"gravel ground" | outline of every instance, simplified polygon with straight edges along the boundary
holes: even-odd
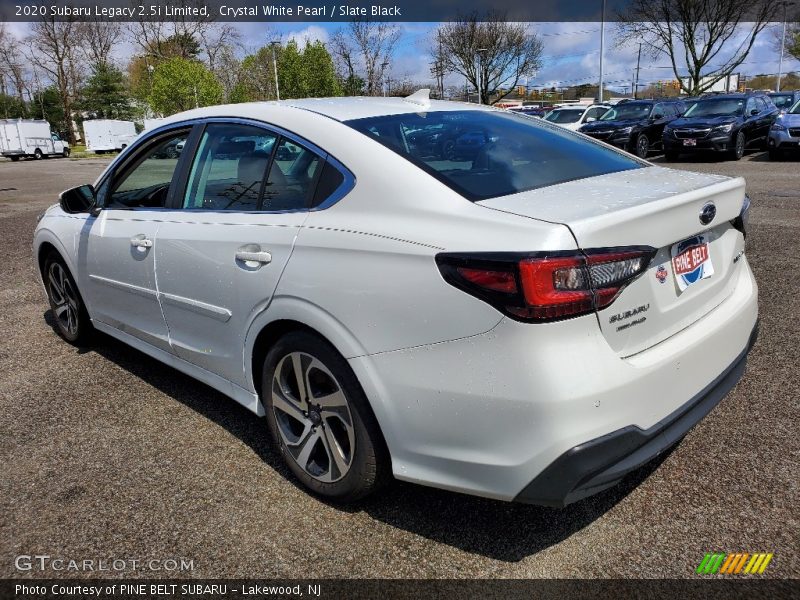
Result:
[[[560,510],[494,502],[401,483],[355,507],[345,509],[323,503],[296,487],[267,443],[265,423],[215,391],[105,336],[91,349],[78,350],[59,340],[49,325],[45,298],[36,280],[29,247],[37,213],[54,201],[58,190],[95,179],[106,160],[0,162],[0,325],[0,462],[0,577],[25,575],[14,569],[14,556],[40,554],[71,559],[193,559],[193,577],[690,577],[706,551],[776,553],[764,577],[800,577],[798,471],[798,340],[800,336],[797,274],[800,270],[800,161],[772,163],[759,153],[738,162],[680,162],[676,168],[745,176],[754,205],[747,252],[760,286],[761,338],[752,353],[745,377],[735,390],[667,456],[628,477],[621,485],[601,495]],[[138,572],[141,577],[167,573]]]

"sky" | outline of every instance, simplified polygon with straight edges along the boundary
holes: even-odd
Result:
[[[544,45],[541,69],[531,77],[529,84],[535,87],[564,87],[581,83],[596,83],[599,77],[600,47],[600,22],[567,22],[563,23],[530,23],[530,30],[540,36]],[[392,79],[407,77],[412,81],[426,82],[431,80],[428,44],[438,23],[399,23],[402,34],[391,70]],[[630,90],[637,59],[638,47],[634,45],[621,47],[616,44],[616,24],[606,23],[604,61],[604,80],[611,89]],[[776,24],[762,32],[739,72],[745,75],[778,73],[778,54],[774,39],[780,32],[780,25]],[[301,42],[307,39],[327,41],[343,23],[286,23],[272,25],[284,40],[294,38]],[[643,54],[641,59],[640,83],[674,78],[667,56],[652,58]],[[265,25],[261,23],[239,24],[244,39],[258,45],[265,37]],[[784,55],[783,73],[800,70],[800,62]],[[461,86],[462,82],[451,77],[447,83]],[[743,34],[735,41],[736,46],[747,34]]]
[[[541,70],[531,73],[530,87],[565,87],[581,83],[596,83],[599,75],[600,43],[600,22],[565,22],[561,23],[530,23],[528,28],[541,37],[544,45]],[[394,80],[407,78],[413,82],[431,82],[428,45],[438,23],[396,23],[402,34],[397,47],[389,76]],[[283,41],[294,38],[303,44],[305,40],[320,40],[326,43],[334,33],[346,24],[325,22],[317,23],[237,23],[245,48],[252,50],[263,45],[278,34]],[[637,46],[633,45],[621,47],[616,44],[616,24],[606,23],[604,62],[604,80],[608,88],[621,92],[630,90],[637,59]],[[780,24],[775,24],[760,35],[746,61],[738,70],[743,75],[774,74],[778,72],[778,54],[775,40],[780,31]],[[666,56],[652,58],[643,54],[641,59],[640,84],[672,79],[673,75]],[[800,62],[785,55],[783,73],[800,70]],[[25,35],[27,27],[26,23],[6,23],[10,31],[20,37]],[[463,81],[454,76],[445,81],[447,85],[463,85]],[[130,48],[120,48],[120,56],[130,55]]]

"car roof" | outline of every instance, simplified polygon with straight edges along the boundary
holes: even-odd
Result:
[[[387,97],[338,97],[334,98],[313,98],[290,100],[254,102],[212,106],[194,109],[165,118],[163,124],[187,120],[214,117],[234,117],[262,120],[268,115],[290,110],[303,110],[319,114],[337,121],[345,121],[372,117],[424,112],[469,110],[498,111],[502,109],[472,103],[432,100],[416,101],[411,98]]]

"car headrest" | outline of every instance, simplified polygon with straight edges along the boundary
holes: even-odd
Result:
[[[231,158],[241,157],[242,156],[253,153],[255,149],[255,142],[251,140],[244,141],[228,141],[220,143],[217,147],[214,152],[216,156],[225,156]]]
[[[240,157],[238,163],[238,177],[239,181],[242,185],[249,186],[256,182],[262,181],[265,175],[266,169],[269,159],[269,155],[263,154],[248,154]]]

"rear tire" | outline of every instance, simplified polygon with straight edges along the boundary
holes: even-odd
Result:
[[[41,150],[38,148],[36,148],[34,154],[34,159],[39,160],[40,160],[43,158],[43,154]]]
[[[20,160],[20,157],[18,156],[11,156],[9,157],[11,161],[16,162]]]
[[[70,272],[60,255],[53,250],[45,260],[43,270],[43,277],[50,305],[59,335],[69,343],[77,346],[84,345],[89,342],[94,329],[77,286]]]
[[[352,502],[373,492],[390,479],[391,470],[389,454],[379,427],[366,397],[348,363],[327,341],[309,332],[295,331],[282,336],[266,355],[262,371],[262,398],[272,439],[289,469],[312,492],[335,501]]]

